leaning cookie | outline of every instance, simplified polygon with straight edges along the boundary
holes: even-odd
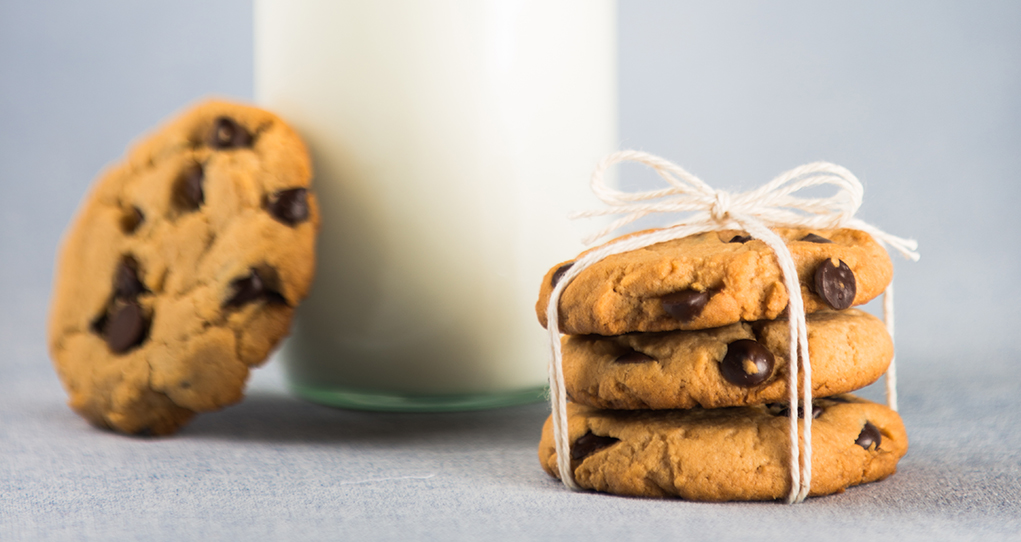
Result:
[[[789,411],[780,405],[663,411],[610,411],[570,403],[567,408],[572,470],[578,484],[584,488],[621,495],[652,497],[676,496],[687,499],[709,501],[748,500],[771,500],[786,497],[790,489]],[[903,423],[894,410],[847,394],[813,401],[811,496],[833,494],[851,486],[883,479],[895,473],[898,460],[906,453],[908,443]],[[551,418],[546,420],[539,448],[540,463],[550,475],[558,477]]]
[[[137,143],[124,161],[111,167],[94,185],[65,234],[58,257],[48,332],[51,357],[70,397],[70,406],[93,424],[127,433],[166,434],[175,431],[197,412],[212,411],[240,400],[250,367],[260,364],[288,332],[294,308],[307,293],[314,274],[314,244],[319,222],[318,205],[310,188],[311,168],[307,150],[295,132],[272,114],[252,107],[211,100],[189,110]]]
[[[631,409],[715,408],[787,401],[789,396],[789,324],[787,319],[742,323],[705,330],[631,334],[609,337],[593,335],[563,337],[563,370],[567,393],[573,401],[598,408]],[[853,309],[842,311],[823,311],[809,314],[806,318],[812,373],[812,396],[821,397],[854,391],[872,383],[885,373],[893,356],[893,343],[883,323],[872,315]]]
[[[749,238],[744,232],[729,230],[703,233],[608,257],[583,270],[565,289],[559,302],[560,332],[568,334],[616,335],[639,331],[646,332],[713,328],[739,322],[778,318],[787,306],[788,295],[775,254],[763,241]],[[892,263],[886,251],[867,233],[852,229],[818,230],[780,228],[774,230],[787,244],[797,269],[806,312],[830,309],[843,309],[868,302],[884,291],[892,277]],[[554,266],[544,277],[536,310],[540,322],[546,327],[546,310],[553,287],[573,263],[569,261]]]

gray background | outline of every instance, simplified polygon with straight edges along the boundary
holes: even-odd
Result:
[[[201,417],[174,438],[149,441],[96,432],[70,412],[46,355],[44,332],[54,253],[62,230],[97,171],[121,155],[129,141],[184,104],[206,94],[252,97],[251,8],[249,2],[4,1],[0,1],[0,540],[179,538],[367,539],[592,538],[693,539],[817,539],[821,530],[833,538],[1021,539],[1021,438],[1017,333],[1021,267],[1017,241],[1021,142],[1021,2],[683,2],[622,0],[620,7],[620,148],[638,148],[670,158],[719,188],[748,189],[795,165],[822,159],[845,165],[866,183],[866,200],[859,216],[894,234],[917,238],[923,258],[918,264],[895,258],[902,407],[913,447],[892,479],[792,508],[768,503],[717,505],[571,494],[540,472],[534,446],[548,408],[541,404],[489,412],[425,416],[345,412],[303,403],[287,396],[277,367],[257,371],[248,401],[222,412]],[[625,187],[650,187],[649,175],[626,167],[620,174]]]

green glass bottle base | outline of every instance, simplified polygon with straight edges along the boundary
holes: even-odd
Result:
[[[290,387],[295,394],[304,399],[317,403],[329,406],[349,409],[391,412],[449,412],[491,409],[543,401],[547,400],[548,388],[543,386],[507,392],[484,394],[452,395],[407,395],[365,392],[335,387],[329,388],[321,388],[306,386],[291,382]]]

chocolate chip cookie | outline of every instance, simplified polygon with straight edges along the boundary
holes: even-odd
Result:
[[[560,300],[560,331],[567,334],[617,335],[632,332],[706,329],[740,322],[778,318],[787,307],[788,296],[775,255],[763,241],[750,238],[743,232],[730,230],[703,233],[608,257],[586,269],[567,286]],[[786,241],[796,266],[807,313],[829,309],[839,310],[865,303],[882,293],[892,278],[892,263],[886,251],[867,233],[853,229],[815,230],[778,228],[774,231]],[[571,261],[555,265],[544,277],[536,310],[541,324],[546,326],[546,310],[553,287],[570,265]]]
[[[70,398],[70,406],[93,424],[127,433],[163,435],[175,431],[196,413],[217,409],[240,400],[250,367],[260,364],[288,331],[294,308],[307,293],[314,273],[314,245],[320,214],[310,183],[312,172],[307,150],[295,132],[273,114],[252,107],[211,100],[191,108],[135,145],[122,162],[112,166],[97,180],[65,234],[58,257],[48,332],[51,356]]]
[[[728,408],[657,411],[611,411],[568,403],[571,464],[577,483],[585,488],[622,495],[652,497],[676,496],[693,500],[715,501],[783,499],[790,490],[789,410],[780,404]],[[833,494],[850,486],[879,480],[894,474],[898,460],[907,452],[908,442],[901,418],[891,409],[847,394],[813,401],[811,496]],[[546,420],[539,448],[540,463],[551,476],[558,476],[551,418]]]
[[[574,401],[594,407],[616,409],[662,409],[702,407],[707,408],[750,405],[787,400],[789,391],[789,326],[787,318],[738,324],[705,330],[630,334],[608,337],[593,335],[563,337],[563,369],[567,393]],[[813,396],[822,397],[853,391],[876,381],[887,369],[894,353],[893,342],[880,320],[865,312],[851,309],[843,311],[821,311],[807,315],[808,343],[812,368]]]

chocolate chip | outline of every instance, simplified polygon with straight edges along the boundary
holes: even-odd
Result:
[[[264,295],[264,297],[268,303],[275,304],[284,305],[288,305],[286,298],[280,293],[272,290],[268,290]]]
[[[252,136],[245,128],[229,117],[221,116],[215,120],[211,131],[208,138],[208,144],[215,149],[227,149],[243,147],[250,147],[252,142]]]
[[[699,291],[688,289],[666,295],[661,300],[663,308],[670,316],[682,322],[688,322],[699,316],[708,302],[712,294],[711,290]]]
[[[123,353],[142,343],[146,337],[148,329],[148,321],[141,306],[134,299],[123,303],[116,303],[114,312],[105,324],[104,335],[109,348],[115,353]]]
[[[105,329],[109,319],[109,318],[105,308],[103,312],[90,323],[90,330],[98,335],[103,336],[105,332]]]
[[[834,242],[830,240],[813,233],[809,233],[800,239],[801,241],[824,244],[831,244]]]
[[[743,244],[752,240],[751,236],[736,235],[730,239],[729,243],[739,243]]]
[[[654,361],[656,359],[643,353],[632,350],[633,351],[628,352],[617,357],[613,362],[617,364],[640,364]]]
[[[234,307],[240,306],[257,299],[264,294],[264,283],[258,272],[254,268],[249,275],[235,280],[230,284],[234,292],[232,296],[225,304],[225,306]]]
[[[766,406],[774,416],[783,417],[790,417],[790,409],[789,404],[783,403],[773,403]],[[824,412],[825,408],[819,405],[813,401],[813,419],[817,418]],[[798,410],[798,418],[804,418],[804,407],[799,405]]]
[[[181,175],[177,182],[174,197],[175,204],[182,209],[186,211],[190,211],[198,209],[204,201],[204,192],[203,188],[204,178],[204,171],[202,165],[198,164],[191,164]]]
[[[824,299],[833,309],[840,310],[849,308],[852,304],[856,295],[856,281],[852,271],[842,260],[838,260],[838,265],[834,265],[832,259],[827,259],[818,266],[814,274],[815,293]]]
[[[877,427],[867,420],[855,443],[867,450],[875,443],[875,449],[878,450],[882,439],[881,434]]]
[[[551,286],[555,287],[563,276],[574,264],[574,262],[569,262],[560,266],[553,274],[551,278]]]
[[[138,277],[137,264],[133,257],[127,256],[119,264],[114,276],[114,296],[118,299],[129,300],[134,299],[146,291],[145,287]]]
[[[739,386],[750,387],[763,383],[771,376],[775,362],[773,354],[766,348],[756,341],[747,339],[741,339],[728,344],[726,353],[720,364],[720,370],[723,377],[728,381]]]
[[[571,448],[571,456],[573,460],[581,460],[595,452],[619,442],[619,439],[606,436],[597,436],[590,431],[575,441]]]
[[[274,195],[274,199],[268,204],[268,211],[274,218],[283,223],[293,226],[306,220],[309,215],[309,210],[307,200],[307,190],[304,188],[296,188],[278,192]]]
[[[121,217],[121,227],[125,234],[132,234],[144,221],[145,217],[141,210],[137,207],[133,206],[130,211],[128,211]]]
[[[235,308],[256,300],[261,298],[274,303],[286,304],[285,298],[278,292],[269,287],[266,280],[265,273],[253,268],[248,276],[236,279],[231,283],[231,287],[234,292],[230,299],[225,302],[223,306]]]

